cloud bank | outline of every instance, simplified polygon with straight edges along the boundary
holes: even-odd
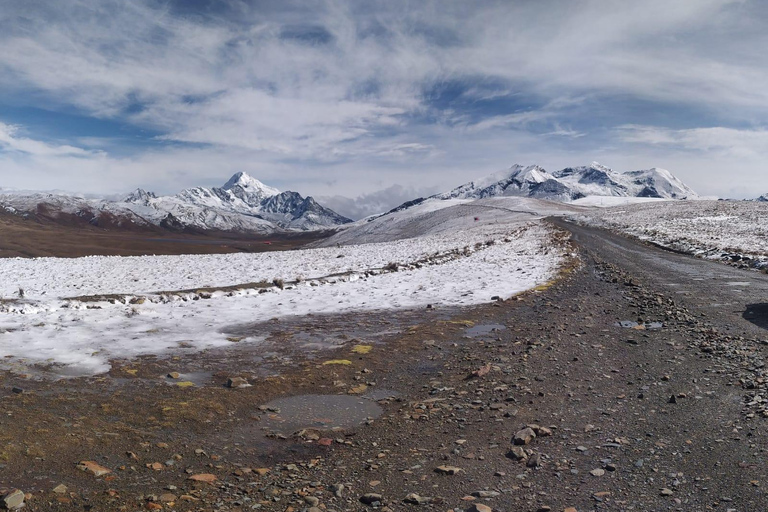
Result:
[[[396,198],[401,191],[445,189],[515,163],[538,163],[552,169],[596,160],[619,169],[667,167],[703,194],[754,195],[754,187],[768,188],[763,162],[768,152],[763,121],[768,111],[767,33],[761,23],[768,9],[758,1],[732,0],[606,2],[597,0],[520,2],[401,1],[373,2],[252,2],[75,0],[67,2],[6,2],[0,15],[0,185],[29,188],[38,185],[110,193],[141,186],[169,193],[186,186],[219,184],[234,172],[244,170],[277,187],[328,197]],[[346,206],[362,215],[367,207],[353,201]]]

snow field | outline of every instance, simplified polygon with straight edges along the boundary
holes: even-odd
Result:
[[[646,204],[625,205],[621,207],[607,208],[571,216],[577,221],[619,230],[641,239],[710,259],[724,259],[734,255],[746,256],[752,260],[752,266],[761,267],[768,264],[768,203],[741,201],[701,201],[669,201]]]
[[[285,316],[385,309],[471,305],[490,301],[492,296],[507,297],[534,287],[554,277],[564,257],[564,249],[553,241],[552,229],[537,223],[518,223],[463,230],[448,236],[436,236],[365,245],[254,254],[142,257],[95,257],[72,259],[45,258],[0,260],[0,289],[7,300],[22,287],[26,298],[22,301],[5,300],[0,305],[0,359],[5,367],[25,372],[30,365],[51,365],[59,375],[89,375],[110,371],[110,361],[150,354],[164,355],[181,350],[202,350],[231,344],[223,330],[234,325],[260,322]],[[227,286],[279,278],[290,282],[301,275],[301,282],[280,288],[221,290],[209,294],[183,293],[158,295],[150,292]],[[66,296],[128,294],[116,303],[63,300]],[[400,265],[398,272],[380,270],[391,262]],[[255,336],[240,343],[257,343],[263,340]],[[129,300],[141,294],[143,301]]]

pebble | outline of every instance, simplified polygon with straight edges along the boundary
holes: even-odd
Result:
[[[486,505],[480,503],[476,503],[469,507],[468,512],[492,512],[492,508]]]
[[[69,491],[67,486],[63,484],[58,484],[52,491],[57,494],[65,494]]]
[[[540,454],[536,453],[535,452],[528,460],[526,465],[530,468],[536,468],[540,467],[541,463],[541,458]]]
[[[663,496],[671,496],[675,493],[673,491],[667,488],[663,488],[662,490],[661,488],[660,494]]]
[[[312,496],[307,496],[303,498],[305,502],[312,507],[316,507],[318,506],[320,501],[319,498]]]
[[[590,474],[594,476],[599,477],[603,476],[605,474],[605,470],[598,468],[590,471]]]

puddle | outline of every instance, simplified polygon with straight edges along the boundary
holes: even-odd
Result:
[[[650,322],[641,324],[637,322],[626,320],[622,321],[618,321],[615,325],[623,328],[641,330],[657,330],[663,328],[663,323],[659,322]]]
[[[371,399],[344,395],[300,395],[276,400],[266,404],[268,408],[279,412],[269,412],[263,416],[261,424],[267,428],[288,434],[304,428],[330,429],[339,428],[343,429],[355,427],[370,418],[376,418],[382,414],[383,410],[376,402]]]
[[[172,378],[166,375],[164,378],[165,383],[171,385],[180,385],[184,386],[184,382],[189,382],[196,386],[203,386],[212,382],[213,376],[213,372],[191,372],[189,373],[180,373],[178,378]]]
[[[499,324],[483,324],[481,325],[476,325],[472,327],[466,329],[466,335],[471,336],[481,336],[490,334],[495,332],[500,331],[506,330],[506,326]]]

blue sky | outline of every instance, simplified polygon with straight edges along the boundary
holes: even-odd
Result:
[[[384,205],[447,188],[516,164],[538,164],[550,170],[597,161],[619,171],[663,166],[702,194],[750,198],[768,191],[768,131],[765,120],[768,116],[768,10],[763,3],[749,0],[527,1],[345,1],[290,2],[116,0],[0,1],[0,187],[115,194],[140,186],[163,194],[196,185],[221,185],[233,172],[246,171],[272,186],[341,201],[341,196]]]

